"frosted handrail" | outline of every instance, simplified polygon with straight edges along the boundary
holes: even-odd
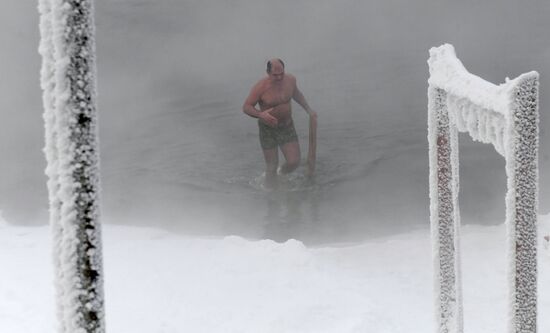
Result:
[[[431,48],[429,52],[430,56],[428,62],[430,75],[428,82],[431,86],[439,88],[444,90],[448,93],[456,96],[460,98],[467,98],[477,105],[483,108],[507,115],[510,111],[510,96],[515,86],[527,76],[538,75],[535,71],[523,74],[513,80],[507,79],[505,83],[496,85],[468,72],[462,63],[456,56],[455,50],[453,46],[449,44],[445,44],[441,46]]]

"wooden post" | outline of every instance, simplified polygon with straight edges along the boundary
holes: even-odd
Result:
[[[309,143],[308,147],[307,166],[306,176],[311,179],[314,175],[316,161],[316,148],[317,134],[316,136],[317,128],[317,117],[311,116],[309,118]]]

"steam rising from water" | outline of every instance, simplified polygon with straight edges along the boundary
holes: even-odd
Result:
[[[313,242],[349,241],[384,233],[404,230],[428,224],[428,168],[426,130],[427,49],[447,41],[454,44],[467,69],[496,84],[531,69],[541,72],[541,87],[546,86],[550,39],[547,34],[550,5],[544,2],[517,3],[511,0],[453,4],[433,0],[376,2],[346,1],[244,1],[218,2],[163,0],[119,0],[96,3],[99,99],[104,218],[107,222],[156,224],[190,233],[210,234],[238,234],[249,237],[282,239],[291,237]],[[8,175],[0,180],[1,207],[9,221],[26,221],[37,218],[45,222],[47,202],[45,187],[41,109],[38,82],[38,18],[33,4],[10,0],[1,5],[2,42],[12,46],[1,63],[9,80],[2,81],[2,108],[7,111],[0,125],[1,174]],[[310,105],[319,113],[317,186],[299,191],[262,192],[249,183],[262,174],[264,167],[255,122],[239,110],[253,83],[264,75],[265,60],[279,56],[295,76]],[[499,223],[504,220],[505,164],[494,150],[461,137],[461,205],[463,222]],[[293,111],[303,154],[307,149],[307,116],[295,103]],[[541,132],[541,211],[545,211],[547,158],[546,135]],[[541,105],[546,105],[548,96],[541,94]],[[541,111],[542,130],[548,122]],[[512,26],[506,22],[531,22]]]

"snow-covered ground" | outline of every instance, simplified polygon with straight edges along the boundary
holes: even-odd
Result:
[[[104,225],[107,328],[109,332],[278,332],[433,332],[432,276],[429,229],[421,230],[351,245],[340,245],[309,248],[294,239],[281,244],[269,240],[253,241],[233,236],[218,239],[192,238],[156,229]],[[0,332],[18,333],[55,332],[55,313],[50,236],[48,227],[16,227],[0,221]],[[504,225],[494,226],[464,226],[462,240],[465,313],[465,332],[503,332],[506,320],[505,283]],[[540,218],[539,285],[539,314],[550,313],[550,252],[542,237],[550,232],[550,215]],[[539,332],[550,332],[550,316],[539,315]]]

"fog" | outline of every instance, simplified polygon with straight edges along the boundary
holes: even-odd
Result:
[[[105,222],[159,226],[185,233],[212,236],[234,234],[252,238],[299,239],[309,243],[348,242],[428,225],[427,60],[430,47],[452,42],[468,71],[497,84],[533,69],[541,74],[540,103],[541,107],[540,196],[541,212],[549,212],[549,155],[546,112],[550,49],[549,34],[550,3],[546,1],[405,1],[237,1],[217,2],[166,0],[113,0],[96,2],[99,107],[103,217]],[[0,164],[0,210],[10,223],[47,224],[47,204],[41,95],[39,87],[38,18],[35,1],[6,0],[0,5],[1,81]],[[287,72],[294,74],[308,102],[319,114],[317,175],[315,185],[301,186],[300,168],[287,190],[265,192],[256,185],[264,167],[255,120],[241,113],[241,106],[253,84],[265,74],[265,62],[274,56],[284,59]],[[505,172],[503,159],[491,146],[475,143],[463,134],[460,139],[461,214],[463,223],[497,224],[504,221]],[[303,155],[307,152],[307,114],[296,104],[292,107]]]

